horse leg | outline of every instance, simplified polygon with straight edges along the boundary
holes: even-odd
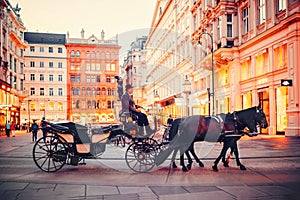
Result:
[[[180,149],[180,165],[182,166],[182,170],[183,172],[187,172],[188,170],[189,169],[185,166],[184,161],[184,153],[186,152],[182,152]]]
[[[191,145],[190,151],[196,161],[199,165],[200,167],[204,167],[204,165],[200,160],[196,154],[194,148],[194,144],[192,147]]]
[[[246,167],[242,164],[241,163],[239,158],[239,154],[237,145],[237,141],[235,141],[233,145],[234,145],[234,152],[236,159],[237,166],[240,166],[241,171],[242,170],[246,170]]]
[[[191,170],[192,164],[193,162],[191,157],[189,153],[189,151],[188,149],[185,153],[188,159],[187,169],[190,170]]]
[[[229,165],[230,159],[231,159],[234,152],[234,147],[230,146],[230,152],[226,159],[225,160],[226,153],[223,158],[222,156],[222,160],[224,167],[229,167]]]
[[[171,162],[172,168],[177,168],[177,166],[175,162],[175,158],[178,151],[178,149],[175,149],[173,152],[172,159],[171,157]]]
[[[229,147],[229,143],[228,141],[224,141],[223,143],[223,147],[220,153],[220,154],[215,161],[213,166],[212,167],[213,170],[217,172],[218,171],[218,167],[217,166],[219,162],[221,159],[221,158],[225,157],[227,151]]]

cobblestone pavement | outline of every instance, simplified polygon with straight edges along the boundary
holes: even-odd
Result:
[[[60,199],[154,199],[181,199],[244,199],[299,199],[300,191],[300,153],[299,149],[300,143],[300,138],[290,137],[276,137],[258,136],[254,138],[242,138],[239,144],[242,163],[248,168],[244,171],[239,169],[232,160],[228,169],[219,164],[219,172],[212,171],[211,167],[222,146],[218,144],[196,144],[196,149],[205,166],[204,168],[197,167],[197,163],[193,163],[193,169],[186,173],[182,172],[180,168],[170,170],[168,161],[146,173],[132,173],[125,164],[124,153],[127,147],[123,148],[108,144],[102,160],[88,160],[85,166],[64,166],[61,170],[54,173],[46,173],[39,170],[35,165],[32,159],[32,150],[33,144],[30,140],[30,134],[23,132],[18,132],[15,138],[0,137],[0,193],[1,199],[37,199],[41,200]]]

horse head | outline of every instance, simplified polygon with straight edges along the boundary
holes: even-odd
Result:
[[[263,110],[260,105],[259,103],[259,105],[254,108],[256,108],[256,112],[255,119],[256,125],[258,125],[262,128],[267,128],[268,126],[268,124],[266,116]]]
[[[254,107],[239,111],[236,111],[237,121],[243,128],[247,127],[250,131],[251,132],[257,132],[257,126],[259,126],[262,128],[266,128],[268,127],[268,123],[266,117],[266,116],[262,109],[259,104],[259,106],[254,106]]]

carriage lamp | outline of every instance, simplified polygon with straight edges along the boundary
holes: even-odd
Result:
[[[122,113],[120,117],[120,121],[122,122],[126,122],[126,117],[125,113]]]

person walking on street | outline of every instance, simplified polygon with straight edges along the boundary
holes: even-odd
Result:
[[[15,136],[16,125],[13,120],[11,123],[11,129],[12,137],[16,137]]]
[[[42,117],[42,119],[40,123],[40,125],[42,129],[43,137],[45,138],[47,135],[47,131],[44,129],[42,128],[44,127],[48,126],[47,125],[45,121],[45,117]]]
[[[6,125],[5,129],[6,127],[6,133],[7,137],[10,137],[10,133],[11,129],[10,121],[7,121]]]
[[[37,138],[37,134],[39,127],[37,123],[36,124],[36,120],[33,120],[33,123],[31,127],[32,137],[32,142],[36,142]]]
[[[167,120],[167,124],[168,126],[172,126],[173,122],[173,119],[171,114],[170,114],[168,119]]]

